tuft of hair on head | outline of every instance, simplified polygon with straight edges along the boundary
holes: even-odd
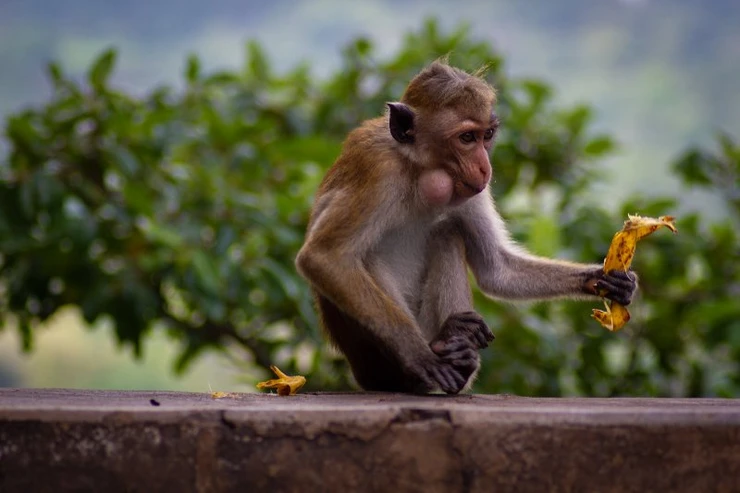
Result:
[[[495,92],[492,86],[485,81],[480,74],[486,72],[487,66],[482,67],[473,74],[468,73],[447,63],[448,57],[444,56],[431,63],[412,79],[402,97],[401,101],[415,109],[424,110],[424,109],[435,110],[452,106],[464,105],[489,104],[495,101]]]
[[[492,63],[488,62],[482,65],[471,74],[473,76],[484,80],[488,72],[491,68],[492,67]]]

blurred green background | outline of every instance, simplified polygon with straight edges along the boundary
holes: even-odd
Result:
[[[641,294],[631,309],[634,318],[622,332],[609,334],[588,317],[595,304],[570,302],[510,305],[477,298],[477,305],[498,338],[483,354],[484,367],[474,390],[532,395],[740,395],[740,147],[740,30],[740,4],[728,0],[707,2],[634,0],[534,2],[349,2],[329,1],[97,2],[90,0],[34,1],[0,3],[0,112],[3,134],[0,152],[0,386],[36,386],[250,391],[270,363],[307,376],[309,389],[352,389],[346,366],[320,335],[306,284],[296,275],[292,260],[301,243],[313,192],[349,129],[383,111],[383,102],[399,98],[408,79],[432,59],[451,52],[451,63],[470,70],[489,64],[488,79],[498,88],[503,129],[493,154],[494,193],[515,237],[537,253],[587,262],[600,262],[627,213],[678,215],[679,236],[661,231],[640,244],[633,268],[641,274]]]

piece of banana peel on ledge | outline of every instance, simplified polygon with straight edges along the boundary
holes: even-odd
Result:
[[[284,396],[295,395],[298,391],[306,382],[306,378],[300,375],[292,376],[287,375],[281,371],[278,367],[271,365],[270,368],[278,378],[257,383],[257,388],[261,390],[264,389],[276,389],[279,396]]]
[[[629,270],[636,248],[637,242],[662,227],[670,229],[673,233],[677,233],[673,216],[662,216],[657,218],[643,217],[636,215],[628,215],[628,219],[624,224],[623,228],[614,235],[604,262],[604,273],[616,270],[625,272]],[[604,300],[605,310],[592,309],[592,317],[609,331],[618,331],[630,320],[630,314],[626,307],[615,302]]]

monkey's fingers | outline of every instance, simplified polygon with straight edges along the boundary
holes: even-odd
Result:
[[[440,332],[439,339],[444,340],[464,333],[471,339],[471,343],[477,345],[478,349],[484,349],[495,337],[481,316],[476,311],[467,311],[455,313],[449,316],[445,322]]]
[[[433,366],[430,370],[432,374],[442,390],[446,393],[451,394],[456,394],[463,388],[466,382],[462,375],[461,375],[451,367],[447,365],[442,364]]]
[[[479,365],[479,357],[477,351],[471,349],[454,354],[445,360],[455,368],[465,371],[469,376]]]
[[[453,336],[448,339],[433,341],[430,347],[440,357],[446,358],[453,353],[471,348],[471,342],[466,337],[460,336]]]
[[[465,361],[472,361],[477,362],[479,358],[479,355],[477,350],[466,343],[457,346],[453,348],[448,347],[446,351],[440,356],[445,362],[454,366],[464,366],[466,365]]]
[[[615,285],[623,289],[629,289],[634,288],[637,283],[637,275],[633,271],[629,270],[628,271],[612,270],[605,274],[609,281]]]
[[[478,316],[480,320],[475,329],[473,330],[472,335],[475,343],[477,343],[478,349],[483,349],[488,347],[489,343],[495,339],[495,336],[487,325],[480,316]]]
[[[436,384],[443,392],[448,393],[452,393],[455,388],[454,380],[447,375],[438,367],[432,367],[429,371],[434,380]]]
[[[638,285],[635,280],[636,276],[630,276],[630,272],[615,271],[603,275],[603,277],[596,282],[595,289],[599,295],[616,302],[624,306],[628,306],[632,302],[632,297]]]
[[[490,329],[486,326],[484,331],[478,331],[475,333],[480,350],[481,349],[488,347],[489,343],[495,339],[495,336]]]

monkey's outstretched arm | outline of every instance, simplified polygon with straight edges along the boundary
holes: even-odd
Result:
[[[585,298],[597,296],[600,291],[608,298],[629,302],[636,288],[636,278],[634,274],[620,273],[604,274],[602,264],[582,264],[545,258],[532,255],[517,245],[510,239],[503,220],[495,209],[489,193],[481,193],[464,205],[464,213],[460,215],[463,225],[467,260],[481,289],[488,295],[499,298],[518,300],[566,297],[571,298]]]

